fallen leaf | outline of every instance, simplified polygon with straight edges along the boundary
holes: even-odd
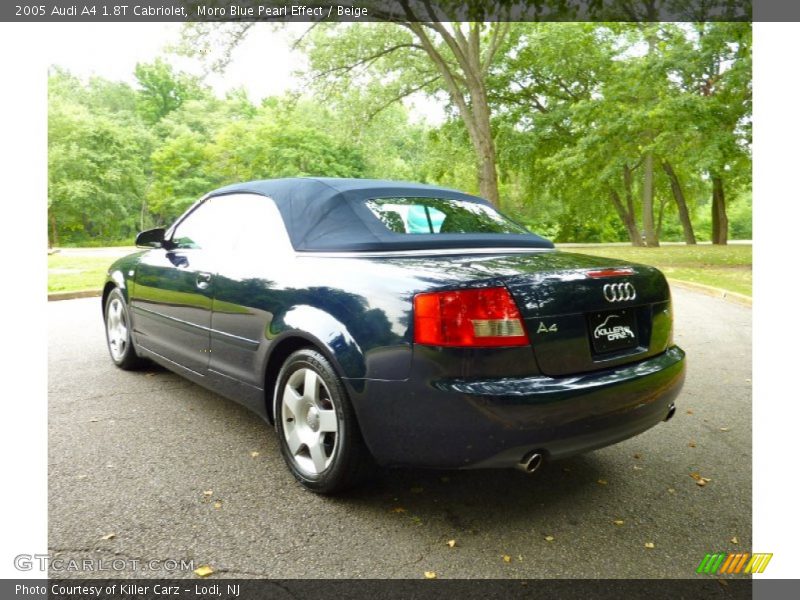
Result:
[[[97,418],[92,418],[88,421],[94,423],[96,422],[99,422],[99,419]]]
[[[655,548],[655,544],[652,542],[646,542],[644,545],[645,548],[649,549],[653,549]]]
[[[730,429],[727,427],[720,427],[719,431],[720,430],[722,432],[728,432]]]
[[[624,521],[622,520],[614,520],[613,523],[614,524],[618,526],[622,526],[624,523]]]
[[[421,487],[413,487],[410,489],[411,493],[413,493],[418,494],[423,492],[425,490]]]
[[[521,563],[523,561],[523,557],[522,555],[518,555],[518,559]]]
[[[698,472],[690,472],[690,476],[696,481],[697,485],[702,487],[712,480],[711,479],[703,476]]]
[[[642,456],[638,453],[635,453],[633,456],[633,458],[638,459],[642,458],[640,457]]]
[[[250,454],[251,457],[254,458],[258,457],[261,454],[257,451],[251,451]]]
[[[116,537],[116,534],[114,533],[110,533],[105,535],[100,539],[105,540],[110,540]]]
[[[202,565],[193,571],[196,576],[203,577],[207,577],[215,572],[210,566],[206,565]]]
[[[597,482],[598,484],[603,485],[607,485],[608,483],[607,481],[603,479],[599,479]]]
[[[438,577],[437,576],[436,572],[432,571],[425,571],[423,576],[427,579],[435,579]]]
[[[674,488],[668,488],[668,492],[673,494],[677,492],[676,491]]]
[[[694,414],[692,410],[690,409],[689,408],[686,412],[687,414],[692,415]]]
[[[554,541],[556,539],[551,535],[546,535],[544,538],[545,541],[550,542]]]
[[[214,506],[215,509],[221,509],[222,505],[222,502],[220,501],[216,501],[213,506]]]
[[[643,467],[637,466],[639,465],[634,465],[633,468],[635,470],[643,470]]]
[[[693,440],[691,440],[688,444],[689,447],[691,448],[695,448],[696,446],[696,442]]]
[[[450,540],[446,542],[447,544],[450,548],[454,548],[456,545],[456,541],[454,540]]]
[[[205,496],[209,496],[213,495],[213,490],[207,490],[203,492],[204,497]]]
[[[396,507],[391,509],[391,512],[396,513],[405,513],[406,511],[406,509],[402,507]]]
[[[735,536],[730,539],[731,544],[732,543],[735,544],[739,544],[739,542],[738,537]]]
[[[505,563],[510,563],[511,561],[511,557],[508,555],[503,555],[502,558]]]
[[[86,479],[88,476],[85,474],[81,474],[76,477],[79,479]]]

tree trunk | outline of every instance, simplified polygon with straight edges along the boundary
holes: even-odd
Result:
[[[486,64],[481,64],[480,33],[480,24],[471,24],[466,34],[457,23],[449,32],[442,23],[432,22],[426,25],[439,33],[456,62],[445,59],[429,36],[426,26],[418,22],[405,22],[405,26],[413,32],[441,75],[446,88],[464,123],[475,151],[480,194],[499,208],[500,202],[496,163],[496,152],[491,130],[491,111],[486,90]]]
[[[713,189],[712,196],[712,243],[718,245],[726,245],[728,240],[728,221],[725,203],[723,180],[720,176],[714,175],[712,178]]]
[[[616,190],[611,189],[610,192],[611,201],[615,208],[629,235],[632,245],[637,246],[642,246],[642,241],[641,234],[636,223],[635,215],[628,211],[623,204]]]
[[[649,151],[644,158],[644,178],[642,194],[642,216],[645,244],[650,247],[657,247],[659,244],[654,221],[654,204],[653,206],[654,191],[653,155]]]
[[[662,166],[670,181],[673,197],[676,203],[680,220],[682,227],[686,245],[696,245],[696,238],[694,232],[685,198],[679,179],[672,166],[668,161],[663,161]]]
[[[665,199],[661,198],[659,202],[658,219],[657,217],[656,235],[657,239],[661,238],[663,227],[663,221],[664,211],[666,203]]]
[[[626,228],[628,229],[632,244],[634,246],[640,247],[644,245],[641,233],[637,225],[633,194],[633,172],[627,164],[623,168],[623,177],[625,190],[627,209],[626,213],[628,216],[629,223],[626,223]]]
[[[475,115],[475,133],[471,136],[478,163],[478,182],[481,195],[488,200],[496,207],[500,208],[500,199],[496,163],[496,151],[491,129],[489,108],[487,103],[483,109],[477,110],[473,107]]]
[[[50,226],[51,231],[49,237],[49,247],[57,247],[59,243],[55,217],[54,213],[51,207],[49,216],[50,218]]]

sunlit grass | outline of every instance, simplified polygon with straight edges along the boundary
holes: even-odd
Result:
[[[647,248],[620,246],[605,246],[600,245],[571,248],[562,248],[566,251],[631,261],[654,266],[662,270],[670,278],[717,287],[752,297],[752,245],[742,245],[717,246],[709,245],[685,246],[665,246],[657,248]]]
[[[54,254],[48,257],[48,292],[83,291],[102,289],[108,267],[114,262],[115,258],[106,256],[74,256]]]
[[[708,285],[747,295],[752,295],[752,245],[713,246],[709,245],[687,246],[665,246],[658,248],[644,248],[599,245],[563,249],[566,251],[618,259],[652,265],[659,268],[670,278]],[[115,259],[108,256],[74,256],[55,254],[48,257],[48,292],[96,290],[101,289],[107,269]]]

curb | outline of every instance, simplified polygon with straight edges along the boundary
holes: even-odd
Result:
[[[99,297],[103,294],[101,290],[84,290],[82,291],[56,292],[48,293],[48,301],[56,301],[82,298]]]
[[[668,277],[668,281],[678,287],[691,290],[722,299],[734,303],[750,307],[752,307],[752,297],[741,294],[724,289],[706,285],[677,279],[673,279]]]

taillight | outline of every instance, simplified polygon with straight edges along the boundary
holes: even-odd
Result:
[[[587,271],[586,275],[591,278],[600,278],[624,276],[633,274],[634,272],[633,268],[627,267],[619,267],[615,268],[608,268],[604,269]]]
[[[419,344],[454,347],[493,347],[530,345],[518,308],[506,287],[489,288],[423,293],[416,295],[414,299],[414,342]]]

